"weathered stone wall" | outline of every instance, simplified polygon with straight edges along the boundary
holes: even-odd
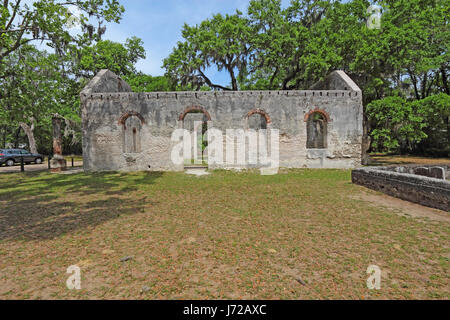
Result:
[[[353,183],[405,200],[420,204],[426,206],[439,209],[446,211],[450,211],[450,182],[442,179],[431,178],[415,174],[395,172],[392,168],[380,168],[363,168],[352,171],[352,179]]]
[[[446,165],[427,165],[429,166],[423,165],[416,165],[412,164],[414,165],[396,166],[384,167],[385,170],[391,171],[399,173],[406,173],[440,179],[446,181],[448,176],[450,179],[450,176],[448,173],[450,171],[450,167]]]
[[[85,170],[90,171],[103,171],[116,170],[125,171],[148,170],[183,170],[183,166],[174,165],[171,160],[172,141],[171,136],[175,129],[183,127],[182,115],[193,109],[201,109],[206,111],[211,119],[209,125],[221,130],[225,133],[226,129],[246,128],[248,115],[262,110],[269,120],[269,128],[280,129],[280,166],[299,168],[353,168],[361,165],[361,147],[363,128],[362,92],[349,85],[347,90],[274,91],[210,92],[135,93],[122,91],[126,86],[109,71],[99,77],[108,76],[111,82],[93,78],[97,85],[91,85],[81,93],[83,116],[83,145]],[[318,109],[329,117],[327,141],[327,149],[306,149],[307,135],[306,121],[309,114]],[[135,154],[124,154],[123,121],[129,114],[137,115],[143,119],[139,137],[142,150]]]

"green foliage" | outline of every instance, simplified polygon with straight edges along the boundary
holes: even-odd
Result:
[[[382,29],[378,30],[363,29],[362,36],[355,49],[355,59],[350,65],[353,72],[363,75],[367,78],[361,85],[366,93],[366,102],[397,93],[419,100],[440,92],[450,94],[447,82],[450,58],[449,54],[450,32],[448,25],[448,18],[450,11],[449,2],[444,0],[388,0],[380,2],[384,9],[381,24]],[[374,86],[374,79],[380,79],[383,84]]]
[[[367,106],[367,114],[372,124],[372,130],[371,135],[373,139],[373,146],[378,150],[390,152],[400,150],[401,146],[405,144],[409,147],[415,142],[419,142],[426,137],[422,130],[424,126],[422,117],[415,115],[412,104],[400,97],[387,97],[385,99],[374,101]]]
[[[450,95],[442,93],[440,94],[431,96],[419,101],[413,102],[413,107],[419,114],[423,115],[424,119],[425,119],[423,131],[428,136],[419,145],[417,151],[423,154],[429,154],[435,156],[443,156],[450,157]]]
[[[100,40],[106,29],[101,24],[105,21],[118,23],[124,10],[117,0],[78,0],[67,2],[52,0],[37,0],[32,4],[16,1],[2,1],[0,8],[2,14],[0,20],[0,85],[1,89],[0,100],[0,145],[22,141],[21,125],[28,126],[34,134],[39,150],[46,153],[51,152],[52,140],[52,130],[51,119],[53,114],[58,113],[66,119],[66,137],[64,137],[66,151],[79,150],[81,145],[79,92],[100,69],[107,68],[120,75],[130,75],[136,72],[134,65],[140,59],[146,57],[141,38],[132,37],[123,44]],[[81,32],[71,32],[69,21],[74,18],[71,11],[74,7],[83,13],[76,22],[81,25]],[[51,49],[51,55],[44,50],[39,51],[29,43],[38,40],[44,41]],[[99,24],[97,29],[90,24],[96,20]]]
[[[416,101],[408,101],[405,99],[397,96],[387,97],[383,99],[374,101],[369,104],[366,111],[370,121],[372,129],[371,133],[374,150],[388,152],[409,152],[420,151],[423,153],[430,153],[434,155],[441,155],[448,156],[450,149],[449,129],[450,107],[450,96],[445,94],[440,94]]]
[[[166,74],[175,86],[187,86],[189,85],[198,90],[206,84],[214,89],[218,89],[229,90],[229,88],[214,84],[204,73],[206,69],[212,65],[216,66],[218,71],[225,70],[230,76],[232,90],[238,90],[238,85],[237,78],[242,76],[242,72],[246,71],[247,56],[249,48],[248,41],[250,37],[250,30],[246,22],[241,13],[237,11],[234,15],[224,15],[219,14],[215,15],[210,19],[203,21],[200,25],[192,26],[184,25],[182,32],[185,42],[178,42],[177,46],[169,57],[163,61],[166,69]]]
[[[280,90],[307,89],[333,70],[342,69],[355,80],[364,92],[364,103],[372,130],[373,150],[410,152],[427,149],[448,150],[448,140],[440,139],[438,135],[448,131],[448,111],[450,104],[446,98],[450,93],[448,84],[450,31],[448,27],[449,2],[445,0],[383,0],[377,1],[355,0],[345,1],[317,0],[293,0],[287,8],[282,8],[280,0],[251,0],[246,15],[239,12],[230,16],[215,15],[196,26],[185,25],[183,29],[183,39],[164,62],[167,76],[176,84],[190,84],[194,90],[205,84],[215,90]],[[227,70],[230,76],[231,86],[224,87],[214,84],[205,76],[204,71],[211,67]],[[381,28],[367,28],[367,21],[371,18],[368,9],[371,4],[381,5],[382,11]],[[432,114],[439,115],[438,121]]]
[[[76,123],[80,123],[78,91],[79,87],[75,80],[64,76],[59,69],[61,62],[60,57],[54,54],[49,54],[44,51],[40,51],[29,45],[24,45],[5,59],[9,68],[14,70],[9,77],[1,78],[0,85],[4,93],[0,97],[0,124],[3,128],[1,145],[14,141],[17,137],[16,129],[22,123],[35,127],[38,146],[51,145],[51,118],[53,114],[58,113]]]
[[[153,77],[151,75],[147,75],[142,73],[132,74],[126,77],[125,76],[125,81],[129,84],[134,92],[154,92],[161,91],[159,92],[171,91],[171,88],[169,84],[169,79],[163,76]]]
[[[92,40],[99,40],[105,29],[102,25],[104,21],[117,23],[121,20],[121,16],[124,11],[123,7],[118,0],[75,0],[70,2],[57,0],[38,0],[31,3],[18,0],[9,1],[5,0],[0,5],[0,62],[22,46],[37,40],[45,42],[58,53],[62,54],[74,47],[89,45]],[[82,26],[82,32],[74,37],[70,32],[70,23],[73,16],[70,10],[76,8],[82,13],[77,22]],[[100,23],[97,29],[89,22],[94,19]]]
[[[77,67],[85,77],[91,77],[98,73],[101,69],[108,69],[120,76],[132,75],[136,73],[135,64],[140,59],[145,59],[146,55],[142,40],[136,37],[132,37],[126,41],[125,45],[107,40],[97,42],[95,45],[88,47],[82,49],[80,53],[81,58],[77,66]]]

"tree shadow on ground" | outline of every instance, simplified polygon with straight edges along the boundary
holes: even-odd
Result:
[[[60,175],[32,175],[18,181],[9,181],[5,183],[0,191],[0,204],[2,208],[0,212],[0,240],[23,240],[27,241],[53,239],[66,234],[89,227],[96,226],[124,215],[128,215],[143,212],[145,208],[157,204],[141,196],[127,197],[127,193],[136,191],[145,186],[154,184],[163,174],[149,172],[134,176],[120,173],[83,174],[70,176]],[[8,188],[16,188],[8,192]]]

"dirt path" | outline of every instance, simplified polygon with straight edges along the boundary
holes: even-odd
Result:
[[[360,200],[365,201],[370,203],[374,206],[381,207],[385,208],[392,212],[401,216],[417,218],[427,218],[435,221],[450,222],[450,214],[444,211],[427,207],[417,204],[406,201],[393,197],[387,195],[374,193],[370,192],[363,192],[358,195],[350,197],[356,200]]]
[[[433,165],[450,165],[450,158],[428,158],[424,157],[406,156],[370,156],[372,161],[371,165],[405,165],[412,164]]]
[[[25,172],[34,172],[47,171],[48,169],[48,165],[49,164],[46,163],[38,165],[35,164],[25,165]],[[17,166],[9,167],[1,166],[0,169],[0,174],[11,173],[20,173],[21,168],[20,165],[15,165]],[[75,162],[74,165],[76,167],[82,167],[84,163],[80,162]],[[71,164],[69,162],[68,165],[70,169]]]

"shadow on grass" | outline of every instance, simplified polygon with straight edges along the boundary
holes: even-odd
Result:
[[[19,175],[4,183],[0,192],[0,203],[2,207],[0,211],[0,240],[38,240],[53,239],[68,233],[99,225],[124,215],[129,215],[144,211],[146,207],[156,204],[156,202],[151,202],[141,196],[132,196],[126,197],[126,194],[152,184],[164,174],[160,173],[142,173],[135,175],[129,175],[122,173],[110,173],[67,175],[54,175],[29,173],[25,175]]]

